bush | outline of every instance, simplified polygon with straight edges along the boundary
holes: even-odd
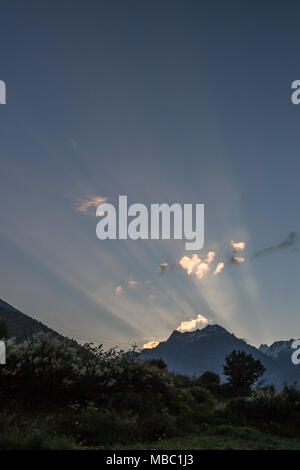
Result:
[[[92,400],[94,393],[99,397],[114,386],[114,370],[119,360],[119,354],[114,351],[104,352],[101,347],[93,348],[88,344],[83,347],[70,346],[67,342],[49,334],[39,333],[22,343],[16,344],[11,339],[7,343],[7,365],[1,369],[0,380],[2,399],[12,396],[18,400],[34,404],[49,402],[57,404],[63,404],[74,399],[83,401],[87,399]]]
[[[201,385],[205,386],[214,384],[219,385],[220,383],[220,377],[219,375],[215,373],[210,371],[206,371],[195,381]]]
[[[146,361],[144,361],[148,364],[162,370],[167,371],[167,364],[161,359],[150,359]]]
[[[53,417],[53,427],[61,433],[66,433],[72,436],[78,444],[86,446],[92,446],[108,444],[126,444],[138,438],[137,425],[138,418],[131,413],[127,412],[119,413],[114,410],[102,409],[98,409],[91,404],[86,407],[75,408],[60,412],[57,416]]]
[[[71,439],[62,437],[49,437],[48,435],[33,433],[29,432],[25,435],[21,433],[16,430],[5,430],[0,432],[0,450],[73,450],[78,448],[74,442]]]
[[[241,424],[245,425],[252,424],[262,427],[266,431],[288,435],[293,434],[299,434],[300,430],[300,393],[293,387],[286,386],[281,393],[275,392],[274,388],[270,387],[260,390],[256,390],[251,397],[241,397],[233,399],[229,402],[223,414],[231,422],[235,424]]]
[[[226,424],[223,424],[219,426],[214,430],[214,433],[218,435],[222,435],[230,437],[238,438],[249,441],[257,440],[257,436],[258,432],[256,429],[249,427],[245,426],[243,427],[239,427]]]
[[[160,412],[156,411],[150,415],[146,417],[143,421],[139,423],[141,428],[140,435],[141,440],[151,441],[161,437],[170,437],[175,436],[178,432],[178,424],[175,416],[172,416],[167,408],[163,408]]]
[[[91,345],[75,346],[48,334],[41,333],[23,343],[17,344],[9,340],[7,346],[7,365],[1,370],[0,381],[2,406],[11,405],[11,400],[16,405],[41,412],[55,410],[55,419],[51,419],[51,429],[74,437],[77,443],[85,445],[95,445],[119,443],[125,444],[140,439],[155,439],[160,436],[169,436],[186,431],[195,431],[198,425],[207,421],[213,408],[213,399],[208,390],[195,385],[191,379],[185,382],[185,387],[180,386],[176,376],[167,372],[161,363],[150,361],[139,361],[136,356],[113,350],[106,352],[100,347],[94,349]]]

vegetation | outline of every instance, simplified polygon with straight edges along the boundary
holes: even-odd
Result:
[[[233,392],[237,395],[249,395],[251,388],[264,373],[266,369],[258,358],[257,361],[251,354],[247,354],[243,351],[236,351],[234,350],[224,358],[226,363],[223,367],[224,371],[224,375],[228,376],[228,382]]]
[[[11,340],[7,340],[7,364],[0,369],[0,449],[39,449],[128,448],[192,449],[203,448],[273,448],[300,448],[300,395],[295,386],[287,387],[279,394],[271,387],[253,389],[252,385],[258,378],[262,369],[254,358],[234,352],[225,359],[229,379],[228,384],[221,384],[218,375],[208,371],[198,378],[191,378],[168,372],[164,361],[140,361],[137,355],[114,350],[105,351],[88,343],[83,347],[65,341],[50,334],[40,333],[18,345]],[[249,370],[245,376],[241,363],[247,364]],[[241,378],[236,371],[240,371],[245,380],[243,387]],[[242,395],[237,397],[233,383]]]

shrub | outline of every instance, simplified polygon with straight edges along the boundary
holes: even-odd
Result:
[[[86,445],[95,445],[132,442],[138,439],[154,439],[162,435],[171,436],[177,433],[196,430],[198,425],[207,421],[212,411],[214,402],[209,391],[194,384],[192,380],[186,381],[184,387],[180,386],[176,376],[167,372],[161,363],[150,361],[139,361],[136,356],[113,350],[104,353],[102,347],[94,348],[88,344],[83,347],[74,345],[45,333],[41,333],[23,343],[17,344],[9,340],[7,346],[7,365],[1,370],[0,379],[1,400],[2,406],[8,406],[13,399],[16,405],[34,409],[40,412],[55,410],[55,420],[50,420],[53,429],[73,436],[76,442]]]
[[[70,409],[60,412],[54,419],[53,426],[61,433],[66,433],[72,436],[78,444],[92,446],[110,444],[126,444],[138,438],[137,425],[138,418],[130,413],[125,411],[121,413],[114,410],[103,409],[99,409],[89,404],[89,406]]]
[[[162,370],[167,371],[167,364],[161,359],[150,359],[146,361],[145,362],[152,366],[157,367],[157,368]]]
[[[65,341],[50,334],[40,333],[22,343],[16,344],[11,339],[7,343],[7,365],[1,369],[0,380],[2,399],[11,396],[19,400],[36,405],[42,403],[63,404],[74,401],[84,402],[92,400],[103,402],[116,385],[117,379],[122,377],[126,368],[126,363],[130,364],[132,359],[121,359],[121,353],[114,350],[104,352],[101,346],[94,349],[89,343],[82,347],[70,345]]]
[[[220,383],[220,377],[219,375],[215,373],[210,371],[206,371],[195,381],[201,385],[205,386],[214,384],[219,385]]]
[[[270,432],[280,432],[287,435],[300,432],[299,421],[300,393],[293,387],[286,387],[281,393],[275,392],[273,388],[266,388],[262,390],[256,390],[251,397],[241,397],[233,399],[229,402],[223,414],[231,423],[247,425],[251,424],[263,427]]]
[[[29,431],[26,435],[21,433],[17,429],[4,430],[0,432],[0,450],[73,450],[78,448],[72,439],[63,437],[49,437],[48,435],[33,433]]]

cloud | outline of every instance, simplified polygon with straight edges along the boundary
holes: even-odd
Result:
[[[244,257],[240,257],[232,255],[229,259],[228,262],[229,266],[231,264],[240,264],[245,262],[245,258]]]
[[[185,270],[186,270],[188,275],[191,275],[194,271],[195,268],[201,263],[201,259],[199,258],[197,254],[193,254],[190,258],[187,256],[182,257],[179,261],[179,265]]]
[[[190,258],[187,256],[182,257],[179,262],[179,265],[186,271],[188,275],[195,274],[200,280],[204,276],[206,272],[208,272],[209,268],[208,264],[204,262],[199,258],[197,254],[193,254]]]
[[[179,261],[179,265],[180,265],[182,269],[186,270],[188,275],[195,274],[198,279],[202,279],[209,271],[211,262],[215,259],[215,252],[211,251],[207,255],[207,257],[203,260],[199,258],[197,254],[194,254],[190,257],[186,256],[182,257]]]
[[[106,202],[108,198],[101,196],[92,196],[88,198],[80,200],[79,201],[76,207],[77,210],[82,213],[89,213],[92,208],[96,208],[97,207],[101,204]]]
[[[264,256],[269,255],[275,252],[293,247],[296,243],[298,240],[298,236],[296,232],[290,232],[286,238],[281,242],[278,245],[272,246],[267,247],[258,251],[252,255],[251,259],[259,258]]]
[[[208,265],[212,263],[215,258],[216,254],[214,251],[209,251],[205,260],[204,260]]]
[[[131,288],[132,288],[138,285],[139,283],[138,281],[134,280],[133,276],[131,275],[129,276],[128,287]]]
[[[157,345],[158,347],[159,342],[153,341],[149,341],[151,342],[146,343],[143,345],[143,349],[152,349],[156,347]]]
[[[134,280],[131,274],[129,278],[129,279],[124,285],[124,287],[120,285],[116,287],[115,291],[116,295],[120,295],[124,293],[127,288],[134,288],[138,286],[144,286],[148,287],[149,285],[151,288],[151,281],[149,280],[147,280],[143,282]]]
[[[120,295],[124,292],[123,287],[119,285],[119,286],[116,287],[115,291],[116,295]]]
[[[205,327],[209,322],[207,318],[200,314],[198,314],[196,318],[186,321],[182,321],[178,327],[177,326],[176,330],[182,333],[187,332],[191,332],[197,329],[201,329]],[[148,341],[150,342],[144,344],[142,349],[152,349],[158,346],[159,342],[155,341]]]
[[[222,269],[223,271],[225,265],[224,262],[219,262],[213,274],[214,276],[222,272]]]
[[[231,239],[230,243],[233,248],[235,252],[243,251],[245,249],[246,245],[246,243],[242,241],[243,242],[235,242],[232,240]]]
[[[168,263],[164,262],[165,263],[161,263],[160,266],[160,273],[161,275],[165,273],[168,268]]]
[[[182,332],[180,333],[186,332],[190,332],[198,328],[199,329],[204,328],[209,322],[207,318],[200,314],[198,314],[198,316],[194,319],[192,319],[188,321],[183,321],[176,330]]]

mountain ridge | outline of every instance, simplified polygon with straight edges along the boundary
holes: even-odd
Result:
[[[249,344],[243,339],[237,337],[218,324],[213,325],[209,324],[205,327],[191,332],[181,332],[175,329],[166,340],[159,343],[155,348],[142,350],[139,355],[142,360],[162,358],[166,363],[170,371],[191,376],[198,376],[208,370],[219,374],[224,383],[223,367],[225,360],[225,356],[234,350],[242,350],[260,360],[267,369],[263,377],[266,384],[273,384],[277,389],[281,389],[284,382],[293,383],[297,380],[300,385],[300,366],[294,365],[291,361],[291,356],[294,351],[291,347],[293,340],[283,341],[276,341],[269,346],[263,344],[258,348]],[[20,342],[31,337],[41,331],[77,344],[74,340],[67,338],[44,324],[15,308],[4,300],[0,298],[0,320],[4,320],[7,326],[9,337],[14,337]]]
[[[0,299],[0,321],[3,319],[7,327],[8,333],[9,338],[15,338],[18,343],[25,340],[40,332],[51,333],[52,335],[66,339],[65,337],[60,334],[43,323],[22,312],[11,305],[2,299]]]
[[[265,384],[272,384],[278,389],[282,388],[284,382],[292,383],[300,379],[300,371],[299,367],[292,364],[291,359],[292,349],[288,351],[283,360],[279,360],[266,353],[261,349],[251,345],[244,340],[235,336],[219,325],[208,325],[202,329],[195,330],[191,332],[181,332],[177,330],[173,331],[167,340],[160,343],[154,348],[141,350],[140,357],[145,360],[162,358],[166,363],[170,371],[191,376],[198,376],[208,370],[219,374],[223,383],[225,380],[223,373],[223,365],[225,362],[225,356],[233,350],[242,350],[260,360],[267,369],[263,377]]]

